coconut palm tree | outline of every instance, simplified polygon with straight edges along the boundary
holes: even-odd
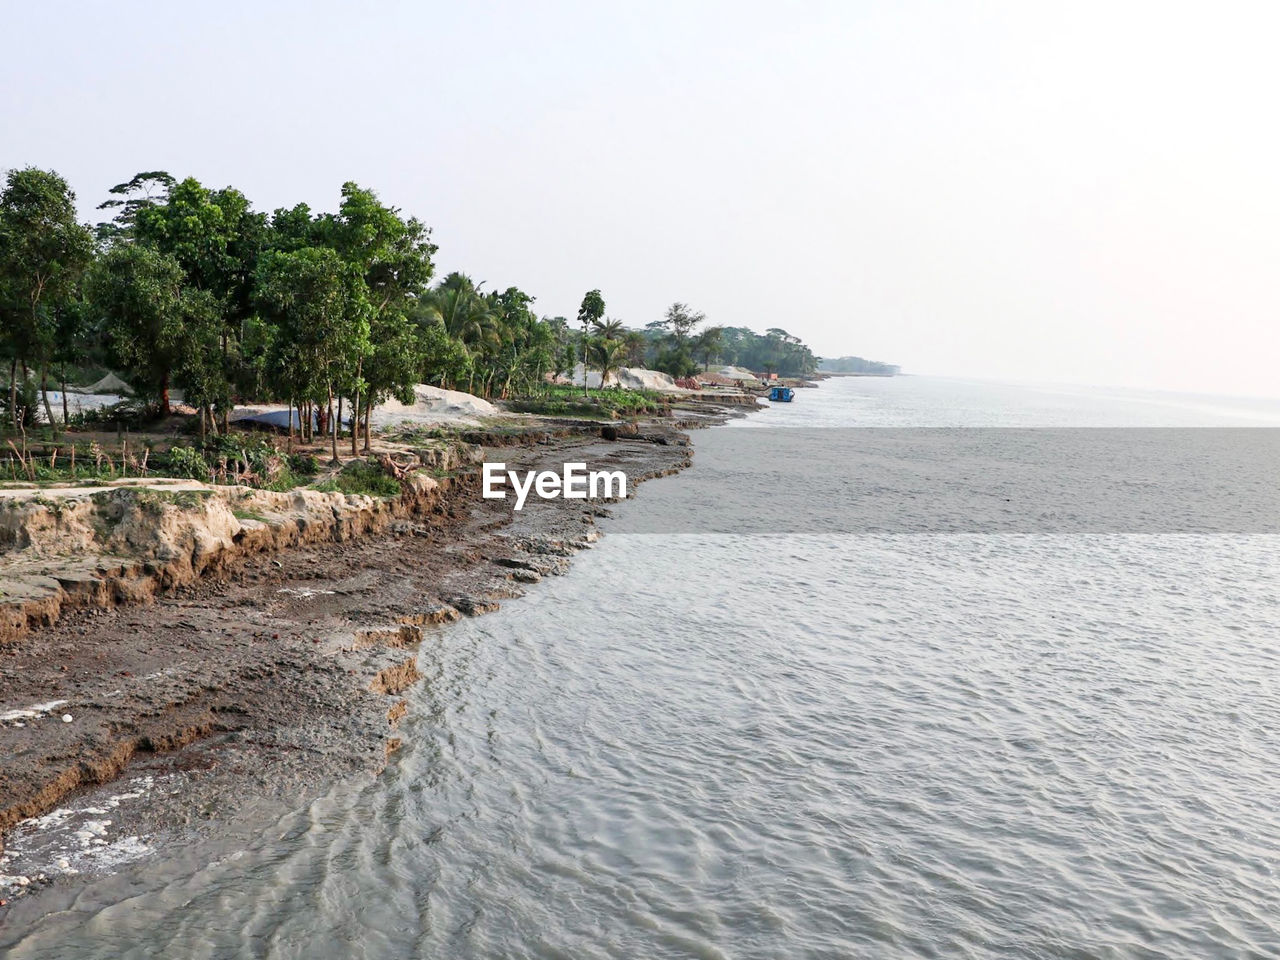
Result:
[[[610,318],[593,320],[593,328],[596,334],[607,340],[615,340],[621,338],[623,331],[623,325],[621,320]]]
[[[486,355],[501,346],[501,337],[492,301],[480,292],[479,287],[466,275],[454,271],[427,294],[424,312],[427,317],[438,319],[446,334],[461,345],[469,359],[468,392],[474,391],[477,368]]]
[[[601,372],[601,387],[607,386],[608,377],[616,372],[621,366],[626,354],[626,349],[623,341],[601,337],[592,338],[589,349],[593,359]]]
[[[478,286],[466,275],[455,272],[450,274],[427,295],[429,311],[439,317],[447,333],[465,344],[476,344],[491,335],[494,317],[491,303],[480,291]]]

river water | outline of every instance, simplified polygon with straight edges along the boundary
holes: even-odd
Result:
[[[321,800],[273,821],[234,849],[156,855],[93,884],[9,942],[8,957],[1155,958],[1280,957],[1280,545],[1274,535],[686,533],[608,535],[611,524],[690,513],[712,484],[748,483],[723,446],[707,438],[720,431],[792,427],[1259,427],[1280,424],[1280,403],[911,378],[836,380],[748,421],[695,436],[695,469],[652,483],[621,507],[591,554],[497,613],[441,630],[423,645],[403,748],[375,783],[340,784]]]

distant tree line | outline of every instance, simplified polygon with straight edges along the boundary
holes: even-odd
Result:
[[[661,370],[677,377],[688,377],[717,365],[739,366],[755,372],[776,373],[783,376],[800,377],[815,373],[819,361],[804,343],[781,328],[770,328],[763,335],[741,326],[706,326],[704,313],[691,311],[684,303],[675,303],[669,307],[663,319],[649,323],[643,330],[626,333],[635,345],[629,354],[638,364]]]
[[[900,366],[878,361],[871,361],[855,356],[846,356],[838,358],[822,358],[819,368],[820,372],[836,373],[853,373],[877,376],[896,376],[900,371]]]
[[[78,222],[73,191],[59,174],[33,167],[8,171],[0,196],[0,357],[7,388],[0,400],[9,426],[33,421],[39,405],[47,422],[56,423],[49,399],[51,385],[65,388],[69,377],[93,364],[116,369],[161,414],[169,414],[173,389],[200,415],[201,431],[226,432],[233,403],[247,399],[288,401],[305,435],[318,430],[332,441],[335,458],[342,422],[348,421],[353,454],[363,434],[366,451],[371,409],[393,396],[410,403],[414,384],[424,382],[497,397],[538,392],[551,376],[567,372],[579,361],[608,375],[622,366],[650,366],[683,377],[718,362],[789,375],[812,373],[818,362],[806,346],[779,328],[758,336],[747,328],[707,326],[703,315],[678,302],[644,330],[630,330],[606,314],[598,289],[585,296],[575,329],[564,317],[537,317],[532,296],[515,287],[491,291],[456,271],[433,283],[435,246],[429,228],[355,183],[345,183],[336,213],[315,212],[304,204],[263,213],[236,188],[209,189],[191,177],[180,181],[164,171],[145,171],[112,188],[96,228]]]

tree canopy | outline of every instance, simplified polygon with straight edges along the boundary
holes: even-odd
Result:
[[[163,170],[143,171],[113,187],[99,208],[108,218],[93,229],[77,220],[74,194],[57,172],[28,168],[8,171],[0,197],[0,352],[8,370],[7,419],[16,427],[23,397],[43,394],[45,420],[54,423],[46,386],[51,369],[64,383],[68,370],[115,367],[162,416],[171,412],[171,390],[200,414],[201,428],[226,432],[232,405],[245,401],[288,401],[305,436],[318,429],[330,438],[336,456],[338,435],[348,423],[353,454],[363,430],[367,450],[371,409],[391,397],[411,402],[414,384],[426,382],[497,397],[538,393],[551,378],[571,371],[579,360],[608,379],[621,366],[650,366],[682,377],[719,362],[796,375],[813,372],[817,362],[807,347],[779,327],[758,335],[743,327],[707,326],[705,314],[679,302],[639,330],[605,314],[605,299],[598,288],[583,295],[575,329],[566,318],[538,316],[535,296],[515,286],[491,287],[458,270],[435,280],[436,245],[427,226],[354,181],[341,185],[336,211],[318,213],[303,203],[262,213],[235,187],[210,188],[191,177],[180,179]]]

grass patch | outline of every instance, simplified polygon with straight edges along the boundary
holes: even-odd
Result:
[[[581,388],[564,385],[548,385],[545,390],[535,395],[514,398],[507,404],[512,411],[554,416],[572,416],[608,419],[663,413],[669,407],[669,397],[655,391],[626,389],[611,387],[593,390],[584,396]]]
[[[346,464],[341,471],[313,484],[313,489],[323,492],[339,492],[352,495],[364,495],[379,498],[397,497],[401,492],[401,485],[397,480],[386,473],[377,465],[364,460],[355,460]]]

